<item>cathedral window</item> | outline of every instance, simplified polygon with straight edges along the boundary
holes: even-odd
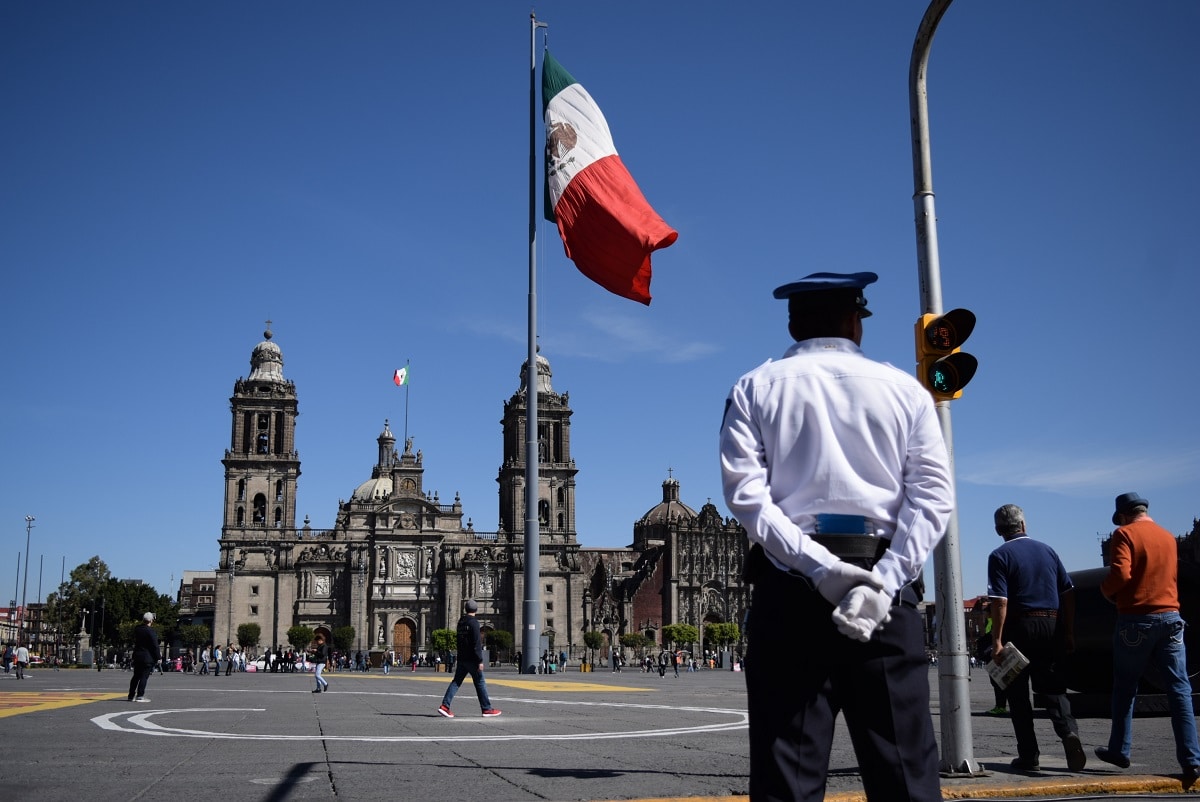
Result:
[[[266,414],[259,414],[257,417],[257,436],[256,441],[258,454],[269,454],[269,435],[270,417]]]
[[[253,516],[252,523],[261,525],[266,523],[266,500],[262,493],[256,495],[253,501]]]
[[[282,500],[283,492],[283,480],[277,480],[275,487],[275,500]]]
[[[276,507],[274,511],[274,525],[277,529],[282,527],[282,508]]]
[[[245,526],[245,511],[243,507],[239,506],[236,513],[236,522],[238,526]]]
[[[237,486],[237,499],[241,501],[245,500],[246,486],[246,479],[239,479]]]
[[[258,605],[250,605],[250,616],[258,616]]]

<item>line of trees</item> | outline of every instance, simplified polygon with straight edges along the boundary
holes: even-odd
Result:
[[[668,624],[660,630],[662,648],[687,649],[692,645],[699,642],[700,633],[695,626],[688,624]],[[704,626],[703,633],[705,646],[721,649],[739,641],[741,637],[740,627],[735,623],[709,623]],[[656,645],[651,637],[639,632],[623,633],[619,638],[620,645],[635,652],[643,651]],[[583,633],[583,641],[590,654],[588,661],[594,663],[596,650],[603,648],[605,639],[604,633],[597,630],[588,630]]]
[[[151,586],[143,583],[125,581],[114,577],[105,562],[97,555],[70,571],[69,578],[47,596],[43,617],[44,622],[57,628],[62,636],[61,643],[72,643],[77,632],[85,631],[93,638],[93,645],[99,648],[124,648],[132,645],[132,632],[145,612],[153,612],[156,618],[154,625],[161,637],[176,630],[178,621],[178,605],[169,595],[159,593]]]

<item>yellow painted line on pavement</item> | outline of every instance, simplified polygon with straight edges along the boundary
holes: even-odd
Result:
[[[992,778],[956,782],[952,785],[942,782],[942,800],[1011,799],[1034,797],[1044,798],[1057,796],[1065,799],[1098,795],[1109,796],[1153,794],[1182,794],[1195,789],[1184,786],[1179,779],[1154,775],[1127,775],[1092,778],[1076,776],[1053,778],[1013,777],[1008,779]],[[708,797],[663,797],[626,800],[624,802],[746,802],[747,796],[712,796]],[[866,802],[864,791],[848,791],[825,795],[825,802]]]
[[[0,718],[33,712],[58,709],[101,701],[106,701],[123,698],[127,694],[117,693],[85,692],[0,692]]]
[[[485,672],[484,677],[489,686],[500,686],[527,689],[542,692],[653,692],[654,689],[590,683],[562,682],[516,679],[498,679]],[[453,679],[453,675],[444,673],[431,676],[409,676],[393,674],[396,678],[411,681],[433,682],[446,684]],[[463,684],[471,682],[469,675]],[[338,674],[328,674],[330,678]]]

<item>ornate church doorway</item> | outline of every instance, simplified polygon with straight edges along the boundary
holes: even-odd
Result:
[[[395,652],[397,660],[405,663],[411,659],[413,653],[416,649],[416,635],[414,623],[408,619],[400,619],[393,625],[392,646]]]

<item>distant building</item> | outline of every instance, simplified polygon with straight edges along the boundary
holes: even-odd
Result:
[[[176,598],[179,608],[178,620],[180,624],[205,624],[212,628],[215,612],[216,570],[202,571],[184,570]]]
[[[386,421],[377,439],[377,462],[347,500],[340,500],[332,529],[314,529],[307,518],[296,526],[296,484],[301,472],[294,428],[299,409],[295,384],[284,378],[282,353],[269,330],[252,352],[250,377],[236,380],[230,402],[232,428],[224,460],[225,492],[217,571],[185,573],[179,601],[194,616],[202,616],[211,582],[214,641],[236,641],[236,627],[249,621],[261,625],[261,646],[285,644],[289,627],[302,624],[327,634],[344,625],[354,626],[357,651],[395,650],[405,657],[424,648],[433,629],[453,627],[466,597],[478,600],[483,629],[512,632],[518,650],[523,627],[526,411],[529,395],[523,367],[520,386],[502,406],[498,532],[477,532],[458,495],[446,503],[423,485],[424,455],[410,440],[399,446]],[[750,598],[740,577],[747,544],[744,530],[707,502],[698,513],[680,500],[680,483],[671,476],[662,485],[662,499],[635,526],[632,546],[618,549],[584,549],[578,543],[575,518],[576,466],[571,454],[571,411],[568,394],[553,391],[549,361],[537,356],[539,559],[542,631],[552,652],[583,655],[583,632],[597,629],[611,642],[632,631],[656,637],[664,624],[722,622],[742,623]]]

